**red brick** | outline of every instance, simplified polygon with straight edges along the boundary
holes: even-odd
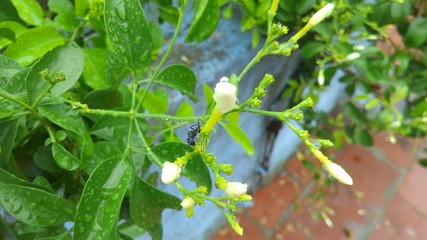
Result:
[[[388,133],[384,132],[375,135],[374,138],[375,144],[374,148],[376,148],[382,151],[388,159],[402,167],[408,167],[413,160],[413,156],[411,156],[411,151],[413,147],[413,141],[408,139],[403,138],[400,136],[396,136],[397,141],[395,144],[391,143],[388,139]]]
[[[265,239],[265,236],[263,232],[255,225],[249,220],[243,216],[238,217],[241,227],[244,229],[243,236],[241,236],[234,232],[234,230],[229,226],[227,226],[219,230],[215,235],[211,237],[211,240],[256,240]]]
[[[370,239],[375,240],[393,239],[406,240],[410,240],[427,239],[427,218],[423,215],[414,209],[402,199],[396,196],[391,202],[384,216],[383,220],[375,230],[372,235]]]
[[[399,188],[398,192],[401,198],[405,200],[418,210],[425,214],[427,217],[427,203],[426,205],[427,195],[426,187],[427,179],[427,168],[421,166],[416,163],[409,171],[408,174]]]
[[[284,211],[288,208],[291,203],[296,197],[296,193],[294,189],[293,185],[289,180],[290,178],[286,176],[278,176],[267,186],[259,189],[253,196],[254,206],[248,209],[249,214],[256,219],[259,223],[268,228],[273,227],[276,222],[282,215]]]
[[[273,236],[272,240],[308,240],[307,236],[304,235],[303,231],[302,231],[294,226],[291,222],[285,222]]]

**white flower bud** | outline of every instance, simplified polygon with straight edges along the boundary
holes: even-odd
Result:
[[[335,4],[329,3],[328,3],[313,15],[310,19],[308,23],[314,26],[318,24],[322,21],[332,13],[335,6]]]
[[[181,169],[177,164],[168,162],[164,162],[163,165],[161,179],[163,183],[168,184],[172,183],[177,179],[179,178],[181,171]]]
[[[230,83],[229,84],[229,79],[226,77],[221,77],[220,82],[216,84],[215,91],[213,97],[216,103],[219,110],[223,113],[227,112],[235,108],[236,108],[237,98],[237,90],[236,86]]]
[[[239,197],[247,193],[247,184],[245,184],[238,182],[228,182],[226,187],[224,191],[228,197]]]
[[[193,208],[196,203],[194,199],[190,197],[186,197],[180,204],[184,209],[189,209]]]
[[[353,181],[350,175],[339,165],[330,161],[324,164],[324,168],[329,172],[329,174],[340,182],[344,184],[351,185],[353,185]]]
[[[356,59],[360,57],[361,55],[361,54],[357,52],[353,52],[353,53],[347,55],[346,58],[347,61],[351,61]]]

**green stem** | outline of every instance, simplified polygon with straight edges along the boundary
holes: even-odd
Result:
[[[273,117],[280,119],[280,115],[283,113],[279,112],[269,111],[257,109],[247,108],[242,108],[241,111],[244,112],[248,112],[263,115]]]
[[[138,122],[135,118],[134,120],[134,124],[139,135],[142,143],[144,147],[148,157],[159,166],[161,167],[163,165],[162,163],[157,156],[153,153],[151,149],[147,143],[144,137],[144,135],[141,130]]]
[[[6,92],[7,91],[0,90],[0,97],[2,97],[8,100],[16,103],[22,106],[32,112],[34,112],[34,108],[30,106],[24,102],[17,98],[16,98],[12,95]]]
[[[147,87],[144,92],[143,95],[140,100],[135,109],[139,109],[139,108],[144,100],[155,79],[159,73],[161,68],[163,67],[163,65],[169,57],[172,51],[174,46],[181,27],[184,15],[183,13],[183,9],[185,10],[186,5],[188,1],[182,1],[182,5],[179,9],[178,7],[179,15],[178,22],[171,40],[167,50],[157,66],[149,82]]]

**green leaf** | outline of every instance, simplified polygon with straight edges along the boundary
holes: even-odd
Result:
[[[11,0],[12,3],[15,7],[21,19],[28,23],[28,24],[37,26],[42,24],[43,20],[43,11],[39,3],[35,0]]]
[[[351,102],[347,102],[344,106],[344,108],[345,116],[346,116],[352,120],[354,122],[358,124],[361,124],[365,122],[365,114],[357,107],[352,103]]]
[[[220,13],[220,0],[201,0],[194,2],[194,17],[186,38],[186,42],[199,42],[209,37],[213,33],[217,26],[219,21]]]
[[[14,42],[16,42],[15,32],[8,28],[0,28],[0,37],[2,37]]]
[[[148,110],[151,113],[156,113],[160,114],[162,113],[166,113],[168,109],[168,105],[166,101],[161,97],[151,92],[147,92],[147,93],[145,96],[145,98],[142,104],[144,108]]]
[[[108,87],[112,88],[113,89],[117,89],[123,79],[126,75],[128,69],[126,67],[126,60],[121,56],[115,53],[111,52],[108,53],[108,54],[105,71],[107,82],[108,80]]]
[[[66,170],[71,171],[77,169],[80,165],[80,160],[73,155],[69,152],[60,144],[56,142],[52,144],[52,154],[55,161],[60,167]]]
[[[411,47],[419,47],[426,41],[427,37],[427,18],[416,18],[415,20],[411,22],[404,37],[404,41],[406,46]]]
[[[65,45],[57,47],[45,54],[31,69],[26,78],[27,92],[30,104],[33,104],[36,100],[44,95],[48,91],[51,84],[45,79],[41,78],[40,72],[47,69],[54,80],[56,73],[63,73],[65,76],[65,80],[57,83],[52,87],[50,91],[53,95],[58,96],[70,89],[78,80],[83,70],[83,60],[84,62],[83,54],[79,47],[73,44],[69,45]]]
[[[83,78],[86,84],[90,87],[94,89],[103,89],[109,87],[109,82],[106,76],[106,70],[105,72],[107,59],[108,54],[105,49],[97,48],[83,48],[84,56],[85,62],[84,60]]]
[[[84,156],[90,156],[93,151],[93,142],[89,134],[89,132],[83,120],[79,114],[75,110],[68,106],[64,105],[48,105],[44,106],[40,106],[37,108],[40,115],[48,119],[52,122],[64,129],[70,131],[75,139],[77,144],[81,149]]]
[[[18,124],[18,119],[12,119],[14,120],[0,121],[0,168],[7,169],[8,169],[10,162],[10,158],[17,132]]]
[[[326,47],[324,43],[320,42],[316,42],[312,41],[314,42],[309,42],[306,44],[304,44],[301,50],[301,54],[303,58],[308,59],[310,59],[316,56],[319,52],[323,51]]]
[[[419,164],[424,167],[427,167],[427,159],[422,159],[418,161]]]
[[[58,235],[51,237],[45,237],[37,238],[34,240],[67,240],[72,239],[71,236],[71,229],[68,230]]]
[[[54,27],[50,26],[40,26],[21,33],[16,39],[16,43],[11,43],[8,47],[3,55],[14,59],[22,65],[24,66],[28,65],[33,62],[45,53],[55,47],[64,43],[64,38]],[[27,40],[31,38],[31,41]]]
[[[2,206],[13,216],[20,221],[30,225],[44,227],[62,224],[66,221],[72,220],[74,213],[74,208],[71,202],[52,194],[39,189],[19,185],[11,184],[6,185],[2,184],[0,188],[0,201]]]
[[[206,108],[206,112],[210,112],[213,108],[215,104],[213,97],[214,92],[209,85],[208,85],[204,83],[203,86],[203,91],[205,96]]]
[[[13,42],[16,42],[16,36],[17,36],[23,32],[28,30],[27,29],[27,28],[19,23],[18,22],[10,21],[4,21],[0,22],[0,28],[3,28],[8,29],[14,32],[14,34],[15,38],[14,38]],[[0,37],[0,49],[12,43],[12,40],[4,37]]]
[[[103,89],[105,90],[97,90],[89,92],[84,98],[83,97],[82,103],[88,104],[89,108],[98,109],[113,109],[122,106],[122,98],[120,92],[113,90],[107,90]]]
[[[15,61],[2,55],[0,55],[0,88],[2,88],[7,84],[8,84],[11,78],[17,73],[22,70],[22,67]],[[7,87],[3,89],[7,90]]]
[[[122,154],[116,142],[110,141],[99,141],[94,144],[94,151],[92,155],[84,160],[82,166],[83,169],[89,174],[91,174],[96,168],[99,164],[106,160],[111,159],[119,159]]]
[[[118,53],[124,56],[128,60],[128,64],[131,68],[136,69],[140,65],[148,60],[152,49],[152,40],[149,26],[146,20],[145,15],[139,1],[129,0],[105,0],[105,27],[114,49]]]
[[[180,204],[181,200],[167,193],[163,192],[159,190],[155,187],[148,183],[138,177],[135,177],[132,187],[130,195],[130,214],[133,221],[140,227],[147,230],[149,232],[153,239],[162,239],[161,214],[164,208],[171,208],[176,210],[180,210],[181,208]]]
[[[193,109],[191,105],[187,102],[185,101],[181,103],[181,104],[178,108],[175,114],[177,116],[183,117],[192,116],[193,114]]]
[[[132,166],[125,160],[110,159],[105,161],[98,166],[89,178],[83,191],[79,204],[75,220],[74,231],[74,240],[105,239],[109,236],[113,228],[117,223],[117,219],[120,212],[122,201],[132,177]]]
[[[54,160],[52,152],[52,148],[49,146],[40,146],[37,150],[33,157],[34,161],[34,162],[37,166],[39,168],[49,173],[55,174],[58,175],[63,173],[63,171]]]
[[[189,160],[183,170],[182,174],[189,179],[195,182],[197,186],[207,186],[209,194],[212,188],[212,183],[209,171],[206,165],[200,155],[197,155],[190,160]],[[166,142],[156,146],[152,149],[153,153],[157,155],[162,162],[167,162],[165,161],[173,162],[179,157],[183,156],[187,152],[191,152],[195,150],[190,146],[182,143],[174,142]]]
[[[75,14],[75,10],[73,5],[70,1],[66,0],[49,0],[48,5],[51,11],[52,11],[58,14],[54,17],[54,22],[61,28],[70,32],[74,31],[79,25],[79,21],[77,19]]]
[[[356,128],[356,137],[355,135],[357,142],[365,146],[372,146],[373,144],[373,139],[369,132],[369,131],[365,130],[367,129],[362,128],[358,128],[357,130]]]
[[[49,189],[43,186],[26,181],[19,178],[1,168],[0,169],[0,184],[7,185],[13,184],[16,185],[24,186],[33,188],[37,188],[42,190],[49,191]]]
[[[189,96],[192,101],[198,101],[198,100],[195,94],[195,89],[197,80],[195,75],[191,69],[183,65],[171,65],[164,69],[160,74],[155,77],[154,81],[170,87],[175,89],[179,91],[183,94]]]
[[[235,123],[224,123],[226,124],[221,124],[233,140],[235,140],[238,144],[242,146],[242,147],[248,155],[253,155],[254,153],[254,148],[250,140],[242,129]]]

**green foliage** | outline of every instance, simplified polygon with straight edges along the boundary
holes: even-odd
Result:
[[[46,2],[33,0],[4,0],[0,12],[0,165],[0,206],[4,213],[0,222],[0,235],[16,239],[131,239],[147,232],[154,240],[163,238],[162,213],[164,209],[181,210],[181,199],[189,198],[202,207],[207,200],[215,204],[238,234],[244,233],[234,214],[239,201],[249,201],[251,196],[209,196],[214,187],[224,192],[228,182],[224,175],[233,174],[232,164],[217,162],[214,153],[207,152],[211,132],[218,121],[232,139],[249,155],[254,155],[255,149],[238,120],[239,112],[247,112],[276,118],[285,123],[297,134],[312,153],[324,164],[330,160],[320,152],[321,147],[331,147],[330,137],[337,147],[349,140],[369,147],[373,142],[372,131],[387,130],[391,135],[422,136],[426,134],[427,91],[426,20],[423,11],[409,19],[408,14],[419,11],[413,1],[342,1],[336,5],[331,17],[314,27],[305,25],[308,19],[322,7],[323,1],[307,0],[256,1],[252,0],[230,1],[208,0],[192,1],[192,7],[186,5],[190,1],[154,0],[143,1],[121,0],[92,1],[88,0],[50,0]],[[197,44],[213,35],[220,20],[221,12],[223,17],[240,19],[242,30],[253,30],[252,47],[265,41],[256,55],[240,73],[230,76],[230,83],[239,88],[244,87],[244,75],[266,55],[287,56],[300,47],[307,69],[303,69],[307,74],[288,81],[288,88],[280,95],[291,99],[288,109],[276,112],[258,109],[264,96],[268,96],[268,86],[274,79],[268,73],[249,99],[243,99],[228,113],[219,112],[212,87],[203,83],[203,97],[196,94],[197,77],[189,66],[171,63],[169,57],[179,34],[184,34],[186,42]],[[340,81],[346,85],[347,100],[342,106],[343,112],[334,117],[315,112],[311,107],[324,87],[313,80],[323,77],[327,86],[338,70],[347,73]],[[160,190],[159,174],[166,161],[182,169],[181,175],[196,185],[195,189],[187,189],[178,178],[174,183],[183,196],[175,196]],[[404,39],[388,53],[371,41],[387,37],[389,24],[394,24],[396,31]],[[172,37],[165,39],[160,26],[164,21],[177,27]],[[186,97],[176,110],[171,108],[171,93],[176,91]],[[304,120],[303,125],[323,139],[312,139],[307,131],[293,126],[290,120]],[[195,117],[192,104],[205,99],[205,113]],[[175,129],[185,126],[190,130],[185,137],[175,135]],[[186,14],[193,17],[187,29],[181,29]],[[198,212],[186,205],[185,214],[190,217]],[[195,140],[193,147],[182,142],[187,137]],[[295,32],[293,36],[282,38],[288,31],[287,25]],[[146,15],[144,10],[147,5],[156,10]],[[75,222],[70,230],[63,225],[66,221]],[[315,169],[313,162],[304,161],[305,167]],[[314,130],[312,121],[318,124]],[[319,178],[320,170],[314,177]]]

